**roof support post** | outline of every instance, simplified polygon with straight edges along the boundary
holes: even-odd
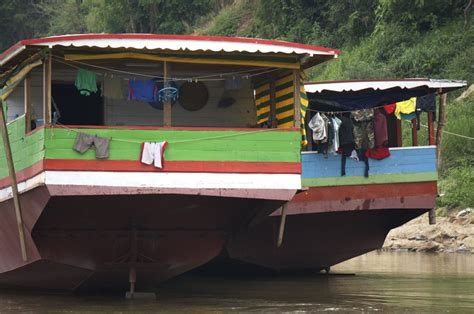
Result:
[[[170,100],[166,100],[163,105],[163,126],[166,127],[171,127],[171,122],[172,118],[171,113],[171,102]],[[169,67],[169,63],[167,61],[163,61],[163,86],[166,87],[168,86],[169,71],[170,71]]]
[[[294,127],[296,128],[300,128],[301,124],[301,106],[300,89],[301,85],[300,80],[300,70],[293,70],[293,75],[294,97]]]
[[[445,109],[446,103],[446,94],[444,93],[439,95],[439,115],[437,129],[436,135],[437,155],[438,170],[441,169],[442,164],[442,160],[441,153],[442,149],[443,131],[445,123],[446,115]]]
[[[413,119],[411,120],[412,130],[412,146],[418,146],[418,140],[416,124],[417,124],[417,119]]]
[[[31,104],[32,106],[31,97],[31,75],[29,74],[25,77],[24,84],[24,103],[25,121],[26,125],[25,126],[25,132],[28,133],[31,131],[31,117],[32,119],[31,112]]]
[[[45,125],[51,124],[51,105],[52,101],[51,100],[52,96],[51,91],[52,67],[51,50],[43,64],[43,117]]]
[[[10,178],[14,204],[17,223],[19,234],[19,238],[21,254],[23,261],[27,261],[26,241],[25,240],[24,229],[22,215],[20,201],[17,183],[16,179],[16,175],[8,133],[6,122],[6,118],[4,112],[4,106],[2,101],[0,101],[0,126],[6,158],[7,165],[9,172],[9,176]]]
[[[434,126],[433,122],[434,120],[434,113],[432,112],[428,112],[428,137],[429,145],[435,145],[435,141]]]

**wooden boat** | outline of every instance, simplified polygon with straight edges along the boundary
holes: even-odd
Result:
[[[21,41],[0,55],[1,100],[8,122],[0,149],[0,287],[67,290],[72,291],[144,289],[206,263],[220,253],[229,239],[251,225],[256,225],[289,200],[301,189],[301,160],[300,151],[306,98],[300,77],[301,70],[338,56],[339,50],[270,40],[217,37],[140,34],[88,34],[59,36]],[[162,111],[155,109],[158,103],[108,99],[107,79],[121,78],[121,87],[125,89],[131,80],[155,79],[165,87],[177,86],[181,92],[175,105],[169,96],[161,100]],[[254,103],[254,88],[260,84],[274,85],[284,79],[284,107],[273,108],[271,112],[259,112]],[[82,154],[72,149],[80,133],[110,139],[109,158],[97,159],[93,148]],[[140,163],[142,143],[168,141],[162,169]],[[99,89],[103,88],[104,96],[97,92],[85,97],[79,93],[74,84],[79,69],[95,73]],[[259,128],[257,116],[272,116],[273,128]],[[182,91],[185,84],[190,85],[191,92]]]
[[[224,270],[235,269],[256,271],[252,264],[278,271],[312,271],[329,270],[331,266],[370,251],[381,248],[389,231],[434,208],[437,195],[437,154],[434,131],[433,112],[428,112],[428,124],[421,131],[426,131],[428,140],[425,146],[418,146],[418,134],[413,120],[412,133],[412,146],[402,147],[401,121],[392,116],[388,121],[390,157],[382,160],[370,160],[369,178],[364,177],[364,163],[348,159],[346,176],[341,176],[341,156],[330,155],[326,157],[313,151],[302,151],[302,188],[287,205],[283,217],[281,208],[272,214],[270,219],[257,226],[241,232],[233,237],[222,255],[207,266],[207,270]],[[434,93],[440,96],[440,104],[444,105],[445,93],[466,86],[466,81],[431,80],[427,79],[402,79],[398,80],[371,80],[307,83],[305,87],[310,101],[309,110],[319,110],[323,112],[355,110],[354,106],[362,100],[373,107]],[[280,247],[276,246],[284,228],[284,237]]]

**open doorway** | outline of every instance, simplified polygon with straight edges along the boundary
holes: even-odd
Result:
[[[59,123],[67,125],[104,125],[104,103],[99,88],[99,91],[88,96],[82,96],[73,84],[61,83],[52,83],[52,97],[60,114],[58,121]],[[53,113],[57,110],[53,104],[53,106]]]

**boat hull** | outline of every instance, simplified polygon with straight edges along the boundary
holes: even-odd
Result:
[[[262,213],[262,205],[266,214],[282,205],[282,201],[229,197],[177,194],[124,194],[118,195],[97,193],[93,195],[53,195],[45,185],[23,193],[20,198],[23,205],[27,243],[28,262],[22,262],[13,204],[11,200],[0,203],[2,235],[0,239],[0,248],[3,253],[0,259],[0,288],[24,288],[77,291],[112,290],[125,291],[129,289],[132,267],[136,290],[148,290],[161,282],[204,264],[220,253],[230,235]],[[59,190],[56,185],[51,191]]]
[[[415,183],[379,184],[332,187],[318,187],[310,188],[296,195],[287,205],[282,245],[277,247],[281,218],[281,210],[276,211],[266,220],[257,226],[244,230],[233,237],[226,247],[226,251],[208,266],[207,270],[224,271],[261,270],[257,267],[280,271],[290,270],[297,271],[326,269],[331,266],[362,254],[381,248],[389,231],[422,214],[434,207],[436,199],[436,182],[417,182]]]

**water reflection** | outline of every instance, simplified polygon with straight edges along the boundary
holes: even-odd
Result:
[[[203,313],[208,312],[273,312],[277,311],[290,312],[316,312],[320,311],[365,312],[375,311],[392,312],[426,312],[431,311],[474,312],[474,256],[454,254],[450,255],[435,255],[408,253],[371,253],[338,265],[332,268],[333,275],[261,277],[224,277],[183,276],[162,285],[157,291],[158,300],[145,300],[127,301],[115,296],[92,296],[46,295],[0,292],[0,312],[19,311],[57,312],[74,311],[97,312],[141,312],[150,311]]]

